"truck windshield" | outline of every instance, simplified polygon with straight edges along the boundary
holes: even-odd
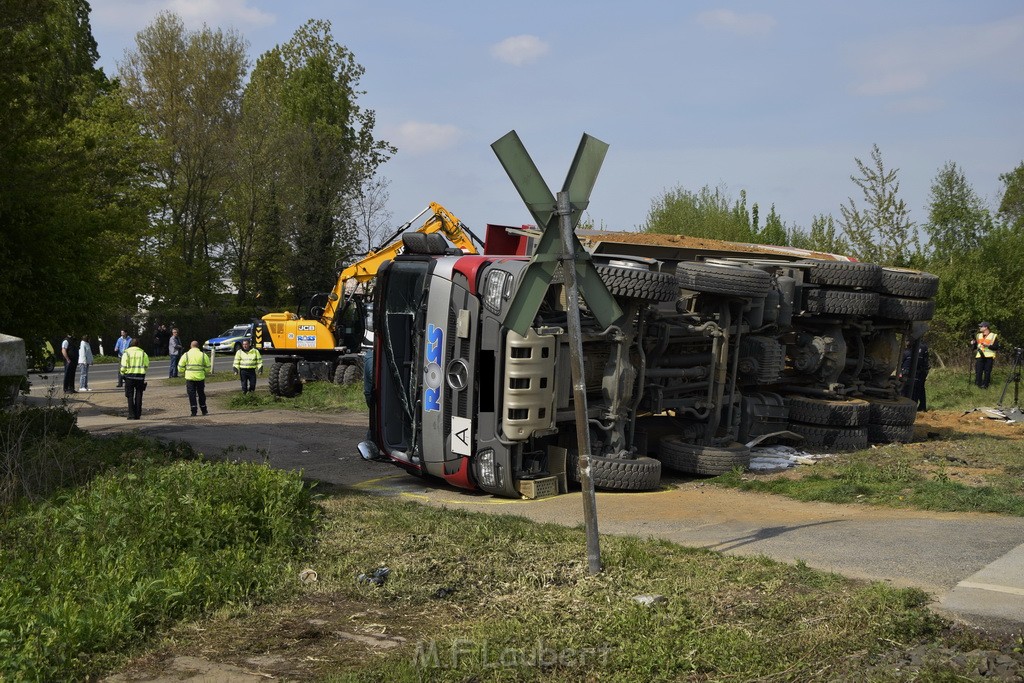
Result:
[[[380,346],[378,402],[378,415],[388,417],[379,421],[383,445],[390,451],[410,451],[415,444],[414,411],[420,376],[416,373],[416,350],[421,338],[422,320],[420,314],[427,274],[432,261],[395,261],[379,284],[383,289],[378,299],[378,308],[375,312],[375,326],[380,335]]]

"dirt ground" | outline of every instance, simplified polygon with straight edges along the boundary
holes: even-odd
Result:
[[[211,621],[179,627],[162,645],[105,680],[123,683],[142,681],[224,681],[315,680],[327,667],[372,656],[400,645],[416,635],[405,627],[430,617],[423,615],[365,613],[327,593],[312,593],[292,604],[258,609],[242,618],[215,617]],[[354,448],[366,431],[365,413],[312,414],[280,409],[245,411],[227,409],[227,400],[240,389],[235,381],[207,384],[210,416],[190,418],[184,387],[155,378],[145,395],[142,421],[128,421],[125,397],[112,381],[93,382],[94,392],[71,395],[68,403],[79,411],[79,426],[96,434],[135,430],[166,440],[186,440],[210,457],[267,460],[276,467],[302,469],[310,479],[346,486],[396,474],[397,470],[388,464],[364,462]],[[1024,441],[1024,425],[999,422],[975,413],[936,411],[919,414],[916,438],[924,450],[930,441],[970,434],[993,434]],[[728,506],[735,517],[758,516],[763,503],[756,495],[732,495]],[[29,402],[45,402],[48,386],[45,381],[35,382]],[[266,391],[265,382],[261,381],[259,391]]]

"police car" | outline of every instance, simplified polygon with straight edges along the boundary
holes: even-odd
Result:
[[[224,332],[218,336],[206,340],[203,345],[203,350],[207,352],[215,351],[218,353],[233,352],[241,348],[241,342],[245,339],[252,339],[253,324],[239,324]]]

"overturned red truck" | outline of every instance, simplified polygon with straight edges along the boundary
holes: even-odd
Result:
[[[484,255],[465,255],[434,236],[413,235],[402,254],[380,268],[374,294],[374,400],[370,427],[380,454],[410,472],[443,478],[453,485],[518,498],[526,486],[562,476],[577,482],[576,417],[568,358],[567,312],[576,304],[580,313],[593,479],[597,489],[648,490],[659,486],[662,468],[693,474],[717,474],[749,464],[750,444],[780,438],[807,450],[854,450],[875,443],[906,441],[912,436],[917,403],[900,396],[901,382],[896,376],[905,343],[922,336],[933,313],[938,280],[934,275],[783,248],[637,233],[581,232],[577,234],[623,313],[612,326],[602,326],[585,301],[567,302],[565,282],[553,277],[527,335],[517,334],[504,319],[528,262],[528,238],[522,230],[490,226]]]

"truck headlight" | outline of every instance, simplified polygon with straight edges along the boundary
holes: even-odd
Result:
[[[496,474],[494,460],[494,452],[491,448],[477,452],[477,469],[479,480],[482,486],[494,488],[497,484]]]
[[[494,314],[500,313],[503,299],[507,298],[511,294],[512,275],[506,271],[499,270],[495,270],[488,273],[484,283],[483,302],[486,308]]]

